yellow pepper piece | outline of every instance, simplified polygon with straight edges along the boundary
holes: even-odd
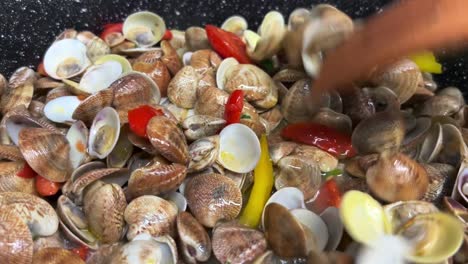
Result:
[[[250,196],[246,206],[243,211],[240,217],[240,223],[248,226],[252,228],[256,228],[259,225],[264,207],[270,196],[273,186],[273,165],[270,159],[267,138],[265,134],[261,136],[260,144],[261,146],[261,155],[259,161],[254,170],[254,182]]]
[[[438,63],[433,53],[431,52],[426,52],[428,51],[410,56],[411,60],[417,64],[421,71],[425,72],[438,74],[442,73],[442,64]]]

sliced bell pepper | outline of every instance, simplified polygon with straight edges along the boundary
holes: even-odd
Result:
[[[209,24],[205,26],[205,28],[207,34],[208,40],[213,49],[223,58],[234,57],[238,62],[243,64],[247,64],[251,63],[246,51],[246,45],[238,36],[233,33],[224,30]]]
[[[320,124],[310,123],[297,123],[295,124],[291,124],[285,127],[281,132],[281,136],[286,139],[301,143],[315,146],[338,157],[352,157],[356,155],[356,152],[352,146],[351,138],[349,135],[343,134],[329,127]]]
[[[270,158],[267,138],[265,134],[263,134],[260,141],[261,149],[261,155],[259,161],[254,170],[254,182],[250,196],[244,209],[239,219],[240,223],[248,226],[252,228],[256,228],[259,225],[264,207],[271,194],[273,186],[273,165]]]
[[[334,207],[339,208],[341,201],[342,196],[338,186],[334,178],[330,178],[321,187],[318,191],[317,195],[313,202],[309,205],[311,206],[313,211],[319,214],[329,207]]]
[[[108,35],[114,33],[121,33],[123,29],[123,23],[111,23],[103,26],[104,30],[102,32],[100,36],[101,39],[105,40]]]
[[[441,74],[442,72],[442,66],[441,64],[437,62],[437,60],[435,56],[432,52],[423,52],[421,53],[412,55],[410,57],[413,62],[417,64],[421,71],[431,73],[437,74]]]
[[[164,36],[163,34],[162,40],[166,40],[168,41],[172,39],[173,38],[173,34],[172,33],[168,28],[165,32]]]
[[[26,163],[25,162],[23,169],[20,170],[17,174],[17,176],[24,178],[33,178],[38,174]]]
[[[143,105],[129,111],[128,112],[128,118],[130,130],[137,135],[141,137],[146,137],[146,131],[148,123],[152,117],[157,116],[163,115],[163,112],[148,105]]]
[[[88,254],[89,248],[83,245],[78,247],[72,248],[71,247],[70,251],[80,256],[80,258],[85,262]]]
[[[226,125],[234,124],[235,123],[239,123],[242,115],[243,104],[244,94],[242,90],[235,90],[229,97],[226,103],[225,108],[225,112],[224,116],[226,121]]]
[[[54,195],[60,190],[61,184],[59,183],[50,181],[39,175],[37,175],[35,179],[35,183],[37,192],[42,196],[50,196]]]

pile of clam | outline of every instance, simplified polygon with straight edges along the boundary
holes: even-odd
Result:
[[[430,74],[421,72],[414,62],[404,58],[383,71],[373,72],[368,80],[348,89],[346,95],[331,91],[323,95],[318,105],[310,105],[308,97],[324,56],[340,44],[354,29],[353,19],[330,5],[318,5],[311,9],[297,8],[287,20],[277,11],[267,13],[257,31],[250,30],[247,21],[239,15],[228,18],[220,27],[239,36],[246,45],[246,53],[255,64],[242,64],[232,57],[223,59],[211,47],[204,27],[190,27],[184,31],[171,29],[172,38],[162,40],[167,29],[164,20],[153,12],[138,12],[125,19],[122,32],[115,32],[102,39],[91,32],[68,29],[57,37],[45,54],[42,69],[37,72],[23,66],[8,79],[0,75],[1,110],[0,137],[0,257],[4,263],[106,263],[351,263],[380,263],[360,261],[362,250],[371,250],[380,236],[391,235],[412,245],[402,259],[415,263],[466,263],[468,259],[468,158],[466,143],[468,139],[468,113],[462,93],[455,86],[439,89]],[[311,122],[329,127],[349,137],[358,155],[347,159],[335,156],[318,147],[285,140],[280,134],[284,126],[299,122]],[[274,168],[273,191],[262,208],[260,224],[255,228],[243,225],[239,220],[256,178],[254,172],[262,154],[259,137],[268,135],[269,154]],[[128,111],[147,104],[164,113],[149,119],[146,138],[138,136],[129,126]],[[340,206],[318,210],[314,203],[330,174],[344,196]],[[240,123],[227,125],[224,117],[225,105],[231,93],[240,88],[245,94]],[[44,179],[62,186],[56,195],[41,198],[36,188],[36,178],[17,176],[28,166]],[[83,260],[69,249],[84,246],[88,251]],[[266,70],[265,61],[272,66]]]

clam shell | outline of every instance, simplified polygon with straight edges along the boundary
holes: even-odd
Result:
[[[189,163],[188,146],[184,134],[174,121],[166,117],[162,116],[154,116],[149,122],[147,126],[147,134],[149,139],[151,143],[156,149],[159,153],[170,161],[182,164],[184,165]]]
[[[164,21],[161,17],[154,13],[146,11],[134,13],[126,18],[123,25],[123,33],[125,38],[135,43],[140,47],[150,47],[152,46],[161,40],[166,30],[166,26]]]
[[[80,120],[87,124],[91,125],[93,120],[99,111],[106,107],[111,106],[113,100],[114,94],[112,89],[104,89],[94,94],[89,96],[81,102],[76,108],[72,114],[72,119],[76,120]]]
[[[307,105],[306,101],[310,93],[310,80],[306,79],[302,79],[294,83],[293,85],[283,99],[281,106],[281,110],[284,117],[288,122],[294,123],[308,120],[311,118],[308,110],[305,106]]]
[[[76,121],[70,128],[67,133],[66,137],[69,143],[70,147],[70,160],[72,168],[75,169],[85,161],[86,155],[86,145],[88,141],[88,135],[89,131],[84,123],[80,121]]]
[[[224,108],[229,96],[227,93],[215,87],[206,87],[198,89],[197,98],[194,108],[195,114],[200,115],[206,115],[218,118],[224,118]]]
[[[247,29],[248,27],[248,23],[244,17],[237,15],[233,16],[231,16],[226,19],[221,26],[221,29],[231,32],[239,36],[242,36],[243,31]]]
[[[3,115],[12,109],[18,106],[23,106],[27,108],[31,102],[34,91],[33,83],[35,80],[35,76],[34,71],[30,69],[25,67],[21,67],[14,72],[9,81],[8,89],[2,96],[0,103],[1,110]]]
[[[144,73],[155,82],[159,89],[162,97],[167,96],[167,92],[168,86],[171,80],[170,74],[167,68],[162,61],[158,60],[152,64],[139,61],[137,60],[133,65],[133,69],[138,72]],[[142,56],[145,56],[145,52]]]
[[[311,121],[315,123],[321,124],[332,128],[345,134],[352,134],[352,121],[349,116],[334,111],[328,108],[321,108],[318,113],[315,114]]]
[[[19,135],[19,148],[24,157],[27,162],[38,174],[51,181],[58,182],[64,182],[69,178],[71,165],[70,160],[70,146],[67,139],[64,135],[41,128],[28,128],[21,131]]]
[[[182,62],[178,54],[177,50],[173,47],[171,43],[165,40],[163,40],[160,44],[164,54],[162,58],[161,59],[168,69],[172,76],[176,75],[181,68],[183,67]]]
[[[167,91],[168,96],[171,101],[178,106],[184,108],[193,108],[197,99],[197,92],[198,82],[200,77],[192,66],[185,66],[176,74],[169,84]]]
[[[177,207],[170,202],[156,196],[144,195],[132,200],[127,207],[124,214],[125,220],[129,226],[127,233],[127,238],[130,240],[134,239],[137,235],[145,233],[155,237],[166,235],[173,235],[175,231],[175,225],[177,213]]]
[[[310,161],[315,162],[319,167],[322,172],[328,172],[333,170],[337,168],[338,164],[338,159],[333,156],[327,152],[320,149],[316,147],[307,145],[299,145],[294,149],[293,154],[301,157],[306,158]]]
[[[229,93],[231,93],[237,89],[242,89],[244,92],[244,96],[247,101],[254,101],[263,99],[270,93],[273,86],[276,86],[270,76],[261,69],[256,66],[249,64],[238,64],[236,65],[231,65],[225,73],[224,77],[226,80],[224,84],[224,90]]]
[[[265,205],[264,209],[262,213],[262,226],[264,226],[264,220],[265,210],[266,206],[272,203],[278,204],[284,207],[289,210],[302,208],[306,208],[304,201],[304,196],[301,190],[297,188],[293,187],[286,187],[281,189],[280,189],[273,193],[270,197]]]
[[[433,204],[428,202],[420,201],[403,201],[394,203],[384,206],[384,211],[386,215],[388,220],[392,227],[392,232],[394,232],[402,227],[406,223],[414,217],[418,215],[423,214],[434,213],[439,211],[437,207]]]
[[[222,223],[216,226],[213,230],[212,242],[213,248],[213,253],[221,263],[247,263],[251,262],[264,253],[267,248],[267,242],[264,235],[261,231],[243,226],[236,222],[228,222],[226,223]]]
[[[273,163],[276,164],[284,157],[285,157],[291,154],[298,145],[297,143],[286,141],[282,141],[277,143],[269,144],[269,151],[270,157]]]
[[[445,196],[450,196],[452,191],[452,187],[455,182],[456,169],[452,166],[447,164],[432,163],[430,164],[422,164],[428,174],[429,180],[429,184],[428,189],[426,193],[423,198],[423,200],[433,203],[438,206],[441,204],[442,200]]]
[[[219,66],[216,73],[216,83],[218,88],[222,90],[224,90],[224,85],[226,82],[227,81],[226,76],[227,71],[232,67],[239,64],[239,62],[234,58],[230,57],[225,59],[224,59]]]
[[[85,45],[78,40],[72,39],[65,39],[56,42],[49,47],[44,57],[44,64],[45,70],[49,76],[55,79],[67,79],[81,74],[91,63],[87,55],[87,49]]]
[[[124,73],[128,73],[132,71],[132,67],[130,63],[125,57],[118,55],[112,54],[108,54],[110,55],[106,55],[102,56],[94,62],[94,65],[100,65],[110,61],[114,62],[118,62],[121,66],[123,74]]]
[[[79,85],[78,89],[86,93],[90,94],[94,94],[102,90],[106,89],[113,83],[122,75],[123,71],[122,65],[116,61],[108,61],[101,64],[90,67],[85,73],[81,79]]]
[[[464,104],[464,102],[460,102],[459,98],[449,95],[437,95],[433,96],[423,103],[423,104],[417,113],[421,115],[434,116],[450,116],[454,114],[459,111]]]
[[[76,254],[71,251],[64,248],[52,247],[44,248],[34,253],[32,261],[33,264],[38,264],[42,263],[55,264],[65,263],[74,264],[84,264],[85,262]]]
[[[343,236],[344,231],[344,227],[339,214],[339,209],[335,207],[329,207],[323,211],[320,216],[325,223],[327,227],[328,235],[328,241],[325,247],[325,251],[332,251],[336,249],[340,243]]]
[[[423,162],[432,162],[437,156],[441,150],[442,146],[443,137],[443,133],[441,124],[437,123],[434,123],[430,129],[427,135],[422,144],[418,159],[419,160]]]
[[[24,160],[24,159],[18,147],[13,145],[0,145],[0,159],[5,159],[13,161],[20,161]]]
[[[178,237],[179,237],[181,254],[184,259],[187,263],[197,263],[197,261],[206,261],[210,258],[211,254],[211,242],[210,238],[208,234],[204,228],[190,213],[186,212],[180,212],[177,217],[176,222]]]
[[[166,195],[166,199],[171,202],[175,204],[177,206],[178,210],[179,213],[184,212],[186,211],[187,207],[187,201],[184,195],[183,196],[180,192],[174,191]]]
[[[199,175],[189,180],[185,188],[184,195],[186,196],[189,208],[197,220],[206,227],[213,227],[218,220],[232,220],[239,215],[242,205],[242,195],[238,186],[229,178],[219,174],[212,173]]]
[[[0,162],[0,193],[7,192],[21,192],[31,194],[36,194],[35,182],[34,178],[26,178],[17,176],[18,172],[19,172],[24,168],[25,164],[24,162]]]
[[[218,156],[219,148],[219,136],[213,136],[211,137],[203,138],[196,141],[192,143],[189,147],[190,162],[188,168],[190,173],[191,172],[201,171],[215,163]]]
[[[33,117],[38,118],[43,118],[44,116],[44,108],[45,104],[40,101],[34,100],[32,100],[28,108],[28,110]]]
[[[124,125],[121,129],[119,137],[115,146],[111,153],[107,157],[106,162],[108,167],[115,167],[120,168],[124,167],[127,162],[130,158],[132,154],[134,149],[133,145],[128,138],[129,134],[129,127]]]
[[[210,43],[209,43],[205,29],[200,27],[190,27],[186,29],[185,34],[185,39],[186,45],[189,51],[195,51],[197,50],[210,48]]]
[[[218,118],[206,115],[193,115],[183,120],[182,125],[184,129],[184,133],[187,139],[192,140],[197,140],[206,137],[215,135],[219,130],[223,128],[226,123],[226,119]]]
[[[0,206],[0,233],[4,234],[0,238],[1,249],[0,252],[0,258],[6,263],[31,263],[33,255],[33,242],[31,234],[26,223],[24,222],[16,211],[10,210],[9,206]]]
[[[67,123],[75,121],[72,116],[74,112],[80,104],[81,100],[76,96],[62,96],[49,101],[44,108],[44,115],[50,120],[57,123]]]
[[[97,114],[90,129],[90,132],[88,146],[88,151],[90,155],[95,156],[101,159],[106,158],[111,152],[114,148],[116,144],[120,134],[120,122],[118,114],[112,107],[105,107],[97,113]]]

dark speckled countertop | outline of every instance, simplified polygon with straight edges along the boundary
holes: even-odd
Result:
[[[140,10],[149,10],[157,13],[164,18],[168,27],[173,28],[184,29],[192,25],[203,25],[207,23],[221,24],[227,17],[236,14],[243,15],[248,21],[251,28],[256,28],[266,13],[271,10],[278,10],[286,16],[297,7],[309,7],[315,3],[329,3],[333,4],[354,18],[365,17],[380,10],[389,0],[324,0],[320,1],[300,0],[251,0],[247,1],[235,0],[200,0],[196,1],[184,0],[174,1],[156,0],[61,0],[0,0],[0,72],[7,76],[17,68],[24,65],[33,67],[38,64],[45,51],[56,35],[66,28],[75,28],[79,30],[90,30],[97,33],[101,30],[101,25],[112,22],[122,21],[127,15]],[[457,58],[444,56],[443,63],[447,73],[437,79],[443,85],[456,85],[468,92],[468,85],[466,81],[468,70],[467,56],[458,55]]]

